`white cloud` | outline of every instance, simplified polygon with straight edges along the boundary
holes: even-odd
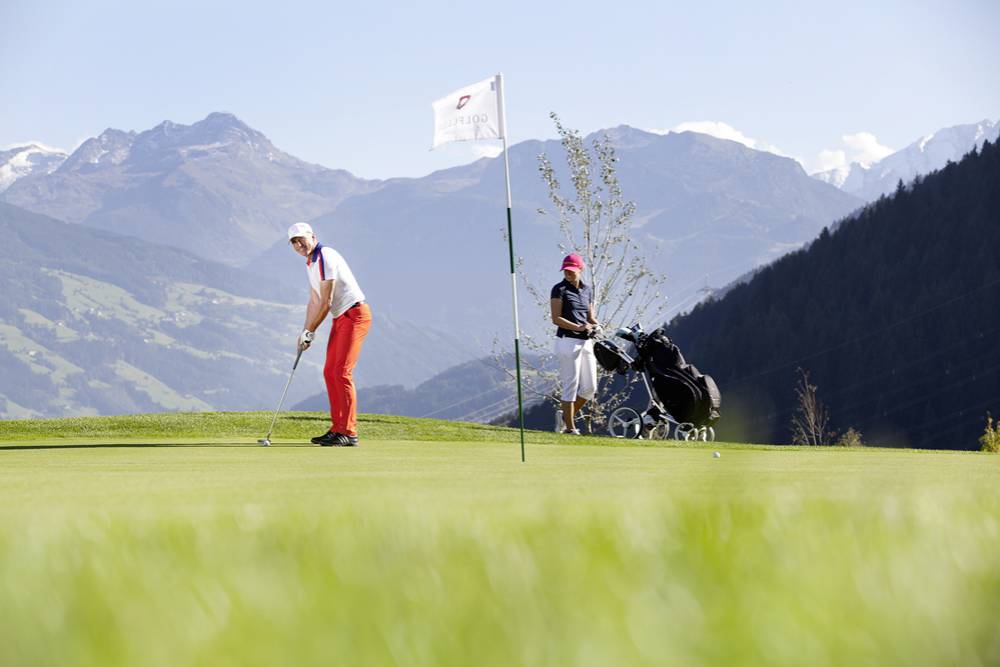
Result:
[[[847,166],[848,163],[845,151],[837,149],[833,150],[825,149],[819,153],[815,163],[815,171],[822,172],[827,171],[841,167]]]
[[[671,131],[678,132],[690,131],[709,135],[738,142],[752,148],[757,148],[758,142],[754,139],[748,137],[738,130],[725,122],[715,121],[686,121],[675,126]]]
[[[842,139],[845,145],[853,151],[853,156],[852,161],[856,161],[865,164],[869,164],[879,161],[894,152],[892,148],[879,144],[875,135],[869,132],[861,132],[851,135],[844,135]]]
[[[866,168],[896,151],[891,148],[881,144],[873,133],[864,131],[851,134],[846,134],[841,136],[842,147],[821,150],[813,161],[811,173],[821,172],[839,168],[845,168],[856,161]]]
[[[820,151],[814,159],[808,161],[788,154],[771,144],[748,136],[724,121],[703,121],[685,121],[669,129],[654,129],[649,131],[659,134],[690,131],[706,134],[720,138],[735,141],[753,149],[768,152],[795,159],[810,173],[822,172],[837,169],[845,169],[853,162],[858,162],[867,167],[895,152],[892,148],[881,144],[873,133],[865,131],[841,135],[841,145]]]
[[[649,131],[659,134],[666,134],[670,132],[683,132],[688,131],[705,134],[723,139],[735,141],[753,149],[772,153],[786,157],[791,157],[772,144],[749,137],[729,124],[721,121],[685,121],[668,130],[654,129]]]

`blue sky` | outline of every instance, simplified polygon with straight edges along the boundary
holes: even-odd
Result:
[[[757,145],[799,158],[811,170],[845,159],[897,149],[938,128],[1000,116],[1000,2],[985,0],[941,2],[497,2],[347,3],[267,2],[144,2],[3,0],[0,9],[0,147],[33,139],[67,149],[108,127],[142,131],[166,119],[191,124],[213,111],[231,111],[297,157],[367,177],[414,176],[464,162],[492,148],[487,144],[460,144],[429,152],[432,130],[431,101],[501,70],[506,80],[510,140],[553,137],[548,111],[558,111],[568,125],[587,132],[624,123],[645,129],[712,128],[723,134],[735,132]]]

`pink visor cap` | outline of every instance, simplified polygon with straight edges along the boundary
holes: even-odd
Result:
[[[576,272],[582,272],[585,266],[582,257],[575,253],[571,253],[564,258],[561,270],[572,270]]]
[[[303,222],[299,222],[291,225],[288,230],[288,237],[289,241],[298,237],[304,237],[312,235],[314,236],[314,232],[312,228],[308,223]]]

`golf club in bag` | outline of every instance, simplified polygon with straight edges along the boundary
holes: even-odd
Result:
[[[257,441],[260,446],[268,446],[271,444],[270,439],[276,420],[284,401],[289,387],[302,354],[301,348],[297,354],[290,374],[283,391],[277,407],[274,413],[267,435],[263,438]]]

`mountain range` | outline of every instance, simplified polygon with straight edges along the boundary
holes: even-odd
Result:
[[[949,162],[956,162],[970,151],[983,145],[984,141],[995,141],[1000,135],[1000,121],[987,120],[977,123],[954,126],[942,129],[918,139],[902,149],[872,164],[853,163],[844,167],[814,174],[816,178],[833,185],[866,201],[872,201],[895,190],[899,183],[908,184],[917,177],[941,168]]]
[[[694,305],[707,278],[720,284],[809,240],[824,226],[862,205],[860,200],[810,178],[793,160],[753,150],[737,143],[695,133],[656,135],[625,126],[606,131],[618,147],[619,173],[626,197],[638,203],[634,235],[647,251],[654,267],[669,276],[664,295],[677,310]],[[377,191],[345,200],[337,209],[312,221],[315,227],[361,267],[389,267],[393,270],[369,272],[363,285],[375,304],[387,305],[402,318],[458,331],[482,344],[496,336],[508,339],[510,302],[505,235],[503,162],[497,159],[487,159],[420,179],[392,179],[383,183]],[[560,235],[554,216],[537,213],[548,205],[547,191],[538,175],[538,155],[545,152],[557,163],[562,150],[557,141],[528,141],[513,146],[510,151],[515,250],[526,268],[520,282],[532,284],[544,293],[559,279]],[[522,290],[522,323],[529,334],[548,333],[548,304],[537,304]],[[279,275],[285,242],[279,241],[253,264]],[[556,171],[561,183],[570,182],[563,166]]]
[[[166,122],[140,133],[110,129],[85,142],[52,173],[35,173],[16,180],[0,197],[8,203],[58,219],[175,246],[212,260],[253,269],[300,286],[301,274],[289,268],[284,230],[291,221],[307,220],[351,262],[376,310],[424,326],[458,331],[481,346],[507,328],[495,314],[510,308],[504,268],[503,163],[494,157],[419,178],[367,181],[343,172],[305,163],[277,149],[266,137],[230,114],[215,113],[189,126]],[[666,295],[680,308],[691,307],[706,279],[720,284],[805,242],[826,225],[862,204],[859,199],[810,178],[795,161],[747,148],[741,144],[694,133],[657,135],[621,125],[590,136],[609,135],[617,146],[626,198],[637,201],[636,228],[658,267],[672,278]],[[547,204],[547,193],[537,173],[537,156],[544,151],[558,166],[561,149],[557,141],[526,141],[510,149],[516,248],[540,285],[550,282],[559,253],[557,225],[537,212]],[[529,328],[544,318],[530,315],[524,318]]]
[[[370,181],[296,159],[231,114],[215,113],[188,127],[167,121],[143,133],[110,129],[86,141],[68,157],[23,162],[35,165],[0,194],[1,239],[36,228],[47,230],[42,239],[21,236],[34,250],[7,243],[2,253],[20,272],[10,285],[37,282],[46,292],[9,293],[1,322],[9,372],[0,391],[15,408],[2,414],[75,414],[143,409],[247,408],[265,406],[287,353],[287,339],[300,326],[306,290],[301,260],[289,250],[284,234],[290,221],[307,220],[350,261],[377,318],[358,371],[359,384],[414,387],[450,367],[510,346],[510,298],[507,274],[502,160],[489,158],[422,177]],[[862,200],[807,175],[796,161],[691,131],[659,135],[621,125],[587,137],[609,136],[618,150],[619,174],[626,198],[637,202],[635,235],[670,281],[666,292],[675,313],[694,305],[707,281],[719,284],[767,263],[814,237],[823,227],[862,206]],[[537,173],[539,153],[551,156],[561,182],[568,182],[558,141],[526,141],[510,147],[516,246],[529,275],[521,277],[544,290],[558,280],[559,234],[552,216],[539,215],[549,195]],[[530,334],[548,335],[548,312],[522,294],[522,328]],[[173,376],[173,371],[196,363],[207,369],[196,383]],[[311,385],[294,384],[292,401],[320,391],[314,372]],[[149,383],[128,369],[107,375],[111,358],[141,369]],[[18,381],[42,386],[29,401],[13,389]],[[96,354],[99,344],[131,353],[115,358]],[[75,376],[74,396],[60,397],[62,383]],[[100,392],[81,379],[103,372]],[[153,256],[156,271],[146,275],[142,264]],[[232,350],[234,339],[259,341]],[[61,361],[38,365],[39,353]],[[193,313],[198,324],[190,327],[181,313]],[[238,310],[239,334],[233,334],[233,309]],[[173,266],[200,267],[191,276]],[[77,348],[88,350],[83,357],[72,357]],[[242,288],[219,288],[219,280]]]
[[[346,172],[306,163],[279,150],[263,135],[230,114],[214,113],[189,126],[168,121],[141,133],[109,129],[82,144],[51,173],[37,171],[15,181],[2,195],[5,202],[58,219],[173,246],[231,265],[246,264],[255,255],[281,237],[292,221],[311,219],[336,207],[345,198],[377,188],[377,182],[364,181]]]

